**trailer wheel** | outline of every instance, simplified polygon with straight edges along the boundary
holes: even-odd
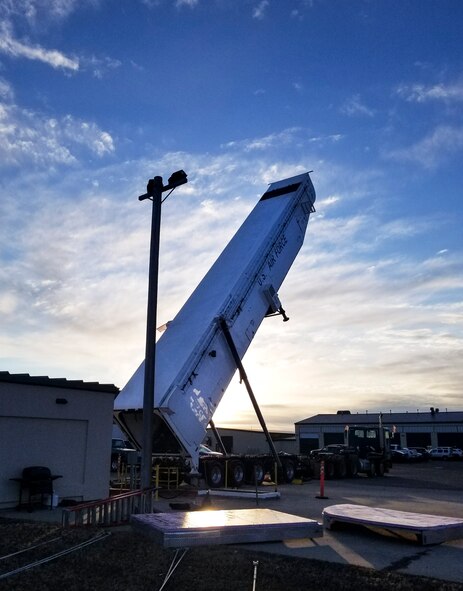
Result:
[[[259,461],[246,460],[246,483],[255,486],[256,484],[259,485],[261,484],[264,478],[265,474],[263,463]]]
[[[351,458],[349,462],[348,471],[349,475],[354,476],[356,476],[358,473],[358,464],[357,459],[353,458]]]
[[[376,466],[376,472],[378,476],[384,476],[385,472],[385,467],[384,462],[380,461],[379,461]]]
[[[320,478],[321,465],[319,461],[313,461],[312,463],[311,461],[312,474],[313,478],[318,479]]]
[[[212,462],[208,462],[206,467],[207,481],[208,485],[212,488],[217,488],[223,485],[224,477],[224,468],[222,464],[213,460]]]
[[[282,480],[286,483],[291,483],[295,476],[296,470],[294,462],[290,459],[286,459],[288,460],[283,460],[282,465]]]
[[[259,486],[263,481],[265,476],[265,472],[263,464],[259,462],[255,462],[253,466],[253,483],[257,483]]]
[[[347,474],[347,468],[346,463],[343,457],[342,457],[336,462],[335,469],[335,474],[337,478],[345,478]]]
[[[335,471],[335,467],[333,462],[327,462],[325,461],[324,471],[326,480],[327,479],[333,479],[334,477]]]
[[[370,464],[370,466],[367,474],[369,478],[370,477],[375,477],[376,475],[376,468],[375,463],[371,461]]]
[[[229,485],[233,487],[240,487],[244,483],[245,477],[245,472],[243,463],[239,460],[231,461],[228,467],[228,475]]]

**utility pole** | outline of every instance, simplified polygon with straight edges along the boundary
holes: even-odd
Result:
[[[166,186],[164,186],[162,177],[156,176],[148,181],[146,194],[139,196],[140,201],[147,199],[152,200],[152,211],[149,268],[145,357],[144,374],[143,421],[141,480],[141,488],[149,488],[152,482],[153,424],[153,416],[155,385],[156,343],[157,310],[158,288],[159,262],[160,229],[161,223],[161,205],[176,187],[187,182],[187,175],[182,169],[172,174]],[[170,193],[163,199],[161,194],[169,189]]]

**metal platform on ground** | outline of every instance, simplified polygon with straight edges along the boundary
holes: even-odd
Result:
[[[347,523],[365,526],[370,529],[398,537],[410,538],[412,535],[421,545],[438,544],[463,537],[463,519],[441,516],[370,507],[362,505],[344,504],[327,506],[323,511],[323,520],[325,528],[330,529],[337,523]]]
[[[299,538],[313,538],[323,536],[322,526],[316,521],[268,509],[239,509],[237,510],[219,510],[184,512],[133,515],[130,522],[134,528],[147,534],[157,543],[167,548],[185,548],[204,545],[251,543],[278,541]]]

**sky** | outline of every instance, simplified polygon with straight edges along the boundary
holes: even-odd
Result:
[[[158,325],[173,318],[271,182],[309,171],[317,194],[316,213],[311,216],[305,242],[278,294],[291,322],[265,319],[243,362],[269,429],[291,430],[296,422],[316,414],[350,408],[351,412],[453,410],[463,409],[463,35],[463,1],[451,0],[0,0],[0,370],[124,385],[144,358],[151,203],[137,201],[149,178],[184,169],[190,182],[176,190],[162,206]],[[260,428],[245,390],[236,375],[213,418],[219,427]]]

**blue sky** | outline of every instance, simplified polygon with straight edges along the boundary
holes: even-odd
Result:
[[[163,206],[158,324],[173,317],[270,183],[311,169],[317,196],[317,212],[311,218],[304,246],[279,294],[292,322],[265,321],[245,359],[245,366],[269,427],[286,429],[309,415],[348,408],[352,411],[462,409],[463,384],[463,207],[462,203],[463,111],[463,4],[458,0],[87,0],[0,0],[0,344],[1,370],[125,384],[144,356],[150,206],[136,201],[149,178],[183,168],[190,178]],[[215,415],[218,426],[258,427],[252,408],[236,377]]]

